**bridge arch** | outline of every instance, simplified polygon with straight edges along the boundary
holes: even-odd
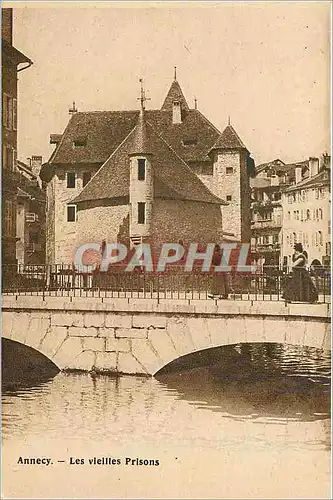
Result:
[[[51,297],[42,300],[42,297],[16,297],[5,300],[3,304],[3,336],[35,349],[50,359],[59,369],[126,374],[154,375],[165,366],[180,357],[203,350],[228,345],[247,343],[278,343],[314,347],[320,349],[330,349],[330,313],[328,304],[290,304],[266,302],[232,302],[188,301],[184,303],[173,301],[158,302],[151,299],[116,299],[105,301],[98,299]]]
[[[38,351],[19,342],[4,338],[2,340],[2,377],[4,389],[18,387],[25,387],[38,382],[42,382],[48,380],[54,376],[59,372],[59,368],[47,357]]]

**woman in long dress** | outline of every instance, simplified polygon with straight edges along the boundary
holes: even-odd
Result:
[[[210,294],[208,294],[208,298],[213,298],[228,299],[229,294],[230,290],[229,279],[229,273],[222,271],[216,272],[214,269],[212,277],[212,288]],[[217,267],[221,265],[222,255],[222,251],[219,245],[216,243],[212,259],[212,264],[214,268]]]
[[[318,293],[316,288],[312,281],[309,273],[306,268],[307,260],[306,254],[303,249],[302,244],[297,243],[293,246],[295,251],[292,258],[293,262],[292,269],[292,277],[287,284],[284,297],[287,301],[294,301],[314,303],[318,300]]]

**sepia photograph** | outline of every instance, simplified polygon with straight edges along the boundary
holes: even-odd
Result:
[[[127,2],[31,1],[1,2],[2,57],[1,274],[2,310],[1,368],[2,392],[2,498],[7,499],[302,499],[331,498],[331,36],[332,3],[328,1],[187,1]]]

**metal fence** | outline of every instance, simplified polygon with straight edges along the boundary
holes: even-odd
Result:
[[[292,280],[290,269],[271,266],[265,266],[265,270],[248,273],[233,272],[227,273],[202,272],[200,267],[195,268],[190,272],[185,272],[183,267],[172,265],[163,273],[149,272],[137,268],[131,272],[125,272],[124,267],[114,266],[107,272],[102,272],[97,269],[91,272],[84,268],[78,271],[72,266],[64,265],[41,265],[37,266],[2,266],[2,294],[14,294],[52,296],[111,297],[130,297],[166,299],[193,299],[226,298],[237,300],[285,300],[284,293],[288,280]],[[309,274],[318,294],[318,302],[330,302],[331,288],[330,270],[322,268]]]

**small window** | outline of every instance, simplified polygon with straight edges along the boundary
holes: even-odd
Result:
[[[17,169],[17,150],[13,149],[12,152],[13,160],[12,158],[13,166],[13,170],[16,171]]]
[[[196,145],[198,142],[197,138],[195,137],[191,138],[182,139],[184,140],[182,141],[184,146]]]
[[[67,222],[76,222],[76,205],[68,205],[67,208]]]
[[[17,99],[13,99],[13,121],[13,130],[17,130]]]
[[[226,198],[227,201],[231,201],[232,200],[232,196],[231,195],[227,195]]]
[[[75,172],[67,172],[67,188],[75,188],[76,186],[76,176]]]
[[[82,182],[84,188],[89,181],[90,181],[91,177],[91,173],[89,172],[84,172],[83,175],[83,180]]]
[[[6,165],[7,169],[11,171],[13,170],[14,162],[14,155],[12,147],[8,146],[6,146]]]
[[[12,97],[11,97],[6,94],[4,94],[3,99],[3,124],[6,128],[11,130],[13,125],[13,101]]]
[[[138,205],[138,224],[144,224],[145,222],[145,203],[143,202],[139,202]]]
[[[76,148],[81,148],[86,146],[86,138],[82,138],[78,139],[75,139],[73,142],[73,147]]]
[[[234,170],[233,167],[226,167],[226,174],[229,175],[233,174]]]
[[[145,179],[145,166],[146,160],[144,159],[138,159],[138,180],[140,180],[144,181]]]

